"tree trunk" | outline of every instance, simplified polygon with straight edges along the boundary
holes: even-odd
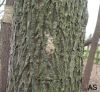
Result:
[[[96,26],[95,31],[92,38],[91,47],[89,52],[89,56],[88,57],[86,66],[84,71],[83,80],[83,90],[85,90],[85,92],[89,91],[87,90],[88,88],[90,78],[92,69],[93,67],[93,63],[94,61],[97,48],[100,36],[100,8],[99,6],[99,10],[97,22]]]
[[[1,45],[2,43],[1,50],[2,48],[1,53],[1,57],[0,55],[1,59],[0,57],[1,61],[1,65],[0,76],[1,77],[0,80],[0,92],[6,92],[7,84],[8,70],[8,65],[9,59],[10,55],[9,57],[10,53],[10,43],[11,29],[12,14],[13,9],[12,8],[13,0],[7,0],[6,5],[5,3],[5,8],[4,15],[1,22],[1,31],[2,29],[1,34]]]
[[[37,0],[16,0],[15,4],[15,8],[13,22],[13,29],[11,43],[11,54],[10,61],[8,85],[8,91],[6,92],[80,92],[81,88],[82,76],[83,57],[84,39],[85,29],[87,21],[87,11],[86,9],[87,5],[87,1],[85,0],[45,0],[41,1]]]
[[[9,23],[2,22],[2,26],[1,24],[2,28],[1,26],[2,32],[2,44],[1,57],[1,76],[0,74],[1,78],[1,83],[0,92],[6,92],[7,83],[8,69],[8,64],[10,52],[10,42],[11,28],[11,24]]]

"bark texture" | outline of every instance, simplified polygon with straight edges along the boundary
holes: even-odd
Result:
[[[7,83],[8,69],[9,56],[10,58],[9,54],[10,56],[10,43],[11,29],[11,24],[10,23],[6,23],[2,22],[1,28],[2,32],[1,31],[2,37],[1,36],[2,44],[1,49],[2,47],[1,54],[1,71],[0,75],[1,73],[0,77],[1,75],[1,81],[0,79],[1,83],[0,92],[6,92]]]
[[[13,29],[11,41],[11,52],[9,72],[8,85],[8,91],[6,92],[80,92],[81,88],[82,76],[82,68],[83,64],[82,63],[83,57],[84,39],[85,29],[87,21],[87,1],[85,0],[32,0],[16,0],[15,3],[14,16],[13,21]]]

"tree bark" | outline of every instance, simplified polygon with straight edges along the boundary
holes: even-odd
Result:
[[[1,61],[1,65],[0,76],[1,77],[0,80],[0,92],[6,92],[7,84],[8,70],[8,65],[9,59],[10,55],[9,57],[10,53],[10,43],[11,29],[12,14],[13,11],[12,6],[12,5],[14,1],[15,0],[7,0],[5,7],[5,10],[4,15],[1,22],[1,31],[2,29],[1,33],[2,35],[1,36],[2,44],[1,57],[0,55],[1,59],[0,57]]]
[[[87,22],[87,1],[85,0],[40,0],[42,1],[36,0],[16,0],[15,3],[15,8],[13,22],[13,29],[11,43],[11,54],[10,61],[9,74],[8,91],[6,92],[79,92],[81,91],[82,75],[83,58],[84,42],[85,29]]]
[[[1,89],[1,52],[0,53],[0,91]],[[0,32],[0,51],[2,50],[2,46],[1,35],[1,30]]]
[[[5,23],[3,22],[1,26],[2,26],[1,30],[2,28],[2,48],[1,52],[2,50],[1,57],[1,76],[0,74],[1,78],[1,83],[0,92],[6,92],[7,83],[8,69],[8,64],[10,52],[10,42],[11,28],[11,24],[9,23]]]

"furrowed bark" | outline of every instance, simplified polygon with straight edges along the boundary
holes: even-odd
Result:
[[[15,8],[13,26],[13,30],[11,42],[11,54],[9,71],[9,75],[8,92],[80,92],[81,88],[82,76],[82,68],[83,64],[82,63],[83,59],[84,41],[85,29],[87,21],[87,11],[86,9],[87,5],[87,1],[85,0],[43,0],[40,4],[34,0],[16,0],[15,3]]]

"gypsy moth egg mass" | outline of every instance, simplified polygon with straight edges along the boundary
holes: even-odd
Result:
[[[46,34],[47,39],[46,48],[45,49],[47,54],[49,54],[49,55],[54,53],[55,47],[53,42],[53,38],[48,34]]]

